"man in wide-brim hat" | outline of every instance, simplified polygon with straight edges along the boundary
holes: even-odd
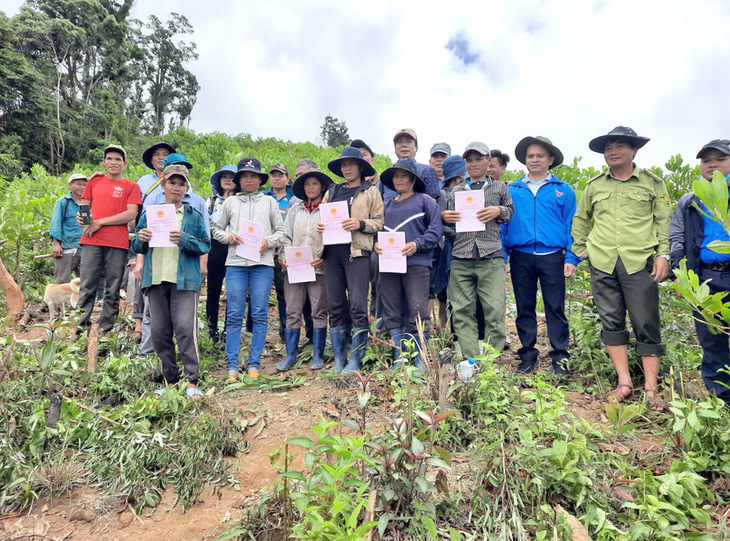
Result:
[[[609,168],[589,181],[584,190],[573,221],[573,251],[589,261],[593,297],[602,323],[602,337],[618,376],[618,387],[607,394],[607,399],[622,402],[631,395],[633,388],[628,363],[629,332],[626,327],[626,314],[628,310],[636,340],[635,348],[642,358],[645,377],[645,393],[652,410],[663,410],[665,406],[658,392],[657,385],[660,357],[666,350],[661,341],[658,284],[666,278],[669,270],[669,226],[671,207],[664,181],[649,170],[638,168],[633,161],[639,148],[643,147],[649,140],[628,127],[618,126],[605,135],[594,138],[589,144],[591,150],[602,153]]]
[[[515,157],[527,167],[528,174],[508,185],[515,211],[511,221],[503,225],[503,240],[505,259],[509,258],[511,280],[513,284],[517,311],[516,326],[522,347],[517,351],[521,361],[517,371],[521,373],[531,373],[538,363],[536,306],[538,280],[544,302],[548,336],[551,346],[552,370],[555,375],[567,375],[569,328],[564,309],[565,297],[565,278],[573,275],[580,260],[571,250],[571,226],[576,207],[576,195],[570,186],[549,171],[563,162],[563,154],[546,136],[524,137],[516,146]]]

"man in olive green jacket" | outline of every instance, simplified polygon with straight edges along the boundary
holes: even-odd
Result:
[[[603,153],[609,169],[590,180],[582,194],[573,222],[573,251],[589,262],[593,297],[602,323],[602,338],[618,375],[618,387],[607,395],[619,402],[628,398],[633,390],[628,364],[629,333],[626,327],[627,310],[636,339],[635,349],[642,357],[645,376],[645,393],[652,410],[662,410],[665,406],[656,388],[660,356],[665,353],[665,346],[661,341],[658,290],[658,283],[666,279],[669,269],[669,246],[668,237],[671,207],[664,181],[649,170],[637,168],[633,161],[638,150],[648,142],[648,138],[638,136],[633,129],[619,126],[607,134],[593,139],[589,145],[592,151]]]

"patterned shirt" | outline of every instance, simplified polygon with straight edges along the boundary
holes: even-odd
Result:
[[[485,208],[491,206],[498,206],[501,212],[497,218],[486,223],[484,231],[472,232],[461,232],[455,234],[452,258],[461,259],[469,259],[486,258],[495,253],[501,252],[502,246],[500,238],[501,229],[499,224],[509,222],[514,212],[512,201],[508,188],[504,183],[488,179],[481,188],[484,193]],[[461,191],[469,191],[473,189],[464,181],[453,188],[452,192],[446,192],[448,210],[455,210],[455,199],[454,192]]]

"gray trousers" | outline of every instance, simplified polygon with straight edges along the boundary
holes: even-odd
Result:
[[[80,277],[81,255],[81,249],[79,248],[73,253],[65,253],[59,258],[54,258],[54,280],[56,284],[61,284],[70,282],[72,273]]]
[[[301,325],[304,306],[308,297],[311,305],[311,315],[314,329],[327,328],[327,317],[328,313],[327,304],[327,299],[325,287],[325,276],[322,274],[316,274],[316,281],[314,282],[291,284],[286,273],[284,274],[284,291],[286,299],[286,328],[291,329],[300,329]]]
[[[199,365],[197,342],[197,303],[198,293],[194,291],[177,291],[177,285],[167,282],[152,286],[147,291],[147,298],[149,303],[151,319],[151,332],[154,348],[160,359],[164,378],[169,385],[179,382],[180,373],[177,365],[174,338],[176,339],[183,369],[183,377],[191,383],[197,383],[198,379]]]
[[[104,333],[111,330],[115,322],[119,309],[119,292],[124,274],[128,250],[103,246],[85,245],[82,247],[79,305],[81,313],[77,321],[77,332],[81,332],[89,328],[91,324],[90,320],[92,314],[97,286],[103,274],[105,278],[104,299],[102,311],[98,320],[99,330]]]

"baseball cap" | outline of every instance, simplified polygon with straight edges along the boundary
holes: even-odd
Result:
[[[730,140],[715,139],[704,145],[695,158],[701,159],[707,150],[716,150],[726,155],[730,155]]]
[[[490,156],[490,150],[487,145],[481,142],[473,142],[468,144],[462,155],[463,158],[466,159],[467,154],[472,151],[474,151],[484,156]]]
[[[110,144],[106,147],[105,147],[103,156],[106,157],[106,155],[110,152],[117,152],[121,154],[123,158],[126,162],[126,152],[122,146],[120,145],[114,144]]]
[[[430,156],[432,156],[436,153],[441,153],[445,154],[450,157],[451,153],[451,146],[444,142],[440,142],[442,143],[437,143],[432,146],[430,152]]]
[[[412,138],[413,139],[417,142],[417,137],[416,132],[412,129],[408,128],[404,128],[397,131],[393,139],[394,143],[398,138],[398,137],[402,135],[406,135]]]
[[[87,181],[87,176],[83,174],[79,173],[76,173],[69,176],[68,182],[69,184],[75,181],[80,180]]]
[[[288,177],[289,173],[288,169],[285,164],[281,163],[282,162],[278,162],[271,165],[269,173],[270,174],[275,171],[276,171],[280,172]]]
[[[187,167],[183,164],[170,164],[165,166],[163,172],[163,179],[169,179],[170,177],[178,175],[184,177],[187,182],[189,179],[189,171]]]

